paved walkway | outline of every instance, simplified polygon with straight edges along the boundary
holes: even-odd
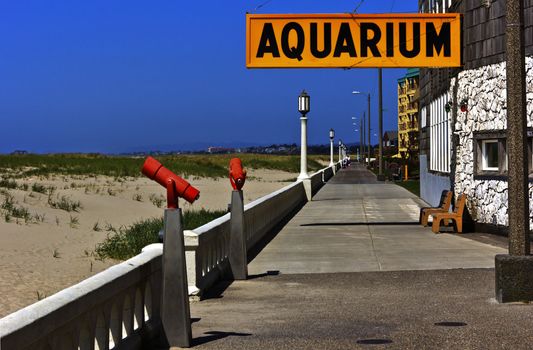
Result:
[[[394,184],[377,182],[374,175],[361,167],[354,165],[336,176],[302,209],[249,265],[249,274],[260,274],[269,271],[279,271],[283,273],[319,273],[439,269],[462,268],[488,268],[494,266],[494,255],[506,251],[503,249],[453,235],[445,234],[434,235],[430,229],[418,226],[419,208],[428,204],[406,190]]]
[[[251,275],[248,280],[220,284],[209,293],[204,301],[191,303],[193,346],[199,349],[481,349],[530,349],[533,342],[533,305],[495,303],[494,298],[494,255],[506,250],[456,235],[444,234],[434,235],[429,228],[422,228],[415,224],[418,218],[418,207],[424,204],[419,199],[393,184],[377,183],[372,174],[359,167],[342,171],[319,192],[312,202],[308,203],[249,265]]]

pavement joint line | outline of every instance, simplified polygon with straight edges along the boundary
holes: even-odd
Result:
[[[366,206],[364,205],[365,199],[364,197],[363,199],[363,211],[365,216],[366,224],[368,232],[371,242],[372,248],[372,252],[374,256],[380,272],[381,270],[382,272],[382,266],[376,253],[376,249],[374,243],[374,241],[371,230],[370,225],[368,225],[368,220],[366,210]]]

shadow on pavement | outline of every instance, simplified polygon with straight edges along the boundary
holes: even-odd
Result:
[[[419,223],[414,221],[410,221],[412,222],[340,222],[324,223],[320,223],[302,224],[299,226],[386,226],[388,225],[392,226],[403,225],[419,225]]]
[[[251,280],[265,277],[270,276],[276,276],[280,274],[280,271],[276,270],[270,270],[264,273],[252,275],[248,275],[248,276],[247,280]]]
[[[364,345],[380,345],[389,344],[393,343],[393,341],[389,339],[361,339],[363,340],[359,340],[355,343],[359,344]]]
[[[201,300],[214,299],[218,299],[223,298],[223,294],[226,289],[230,286],[233,281],[231,280],[221,280],[212,286],[202,294],[201,299]]]
[[[222,339],[231,336],[243,337],[250,336],[253,334],[247,333],[228,332],[216,331],[209,331],[204,333],[208,335],[204,336],[198,337],[192,340],[192,346],[196,346],[204,344],[210,342]]]

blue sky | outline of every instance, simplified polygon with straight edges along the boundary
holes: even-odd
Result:
[[[366,108],[366,97],[351,95],[353,89],[372,93],[372,128],[377,130],[377,69],[283,69],[251,70],[245,69],[245,13],[335,13],[352,12],[359,4],[358,13],[416,12],[417,1],[373,0],[359,1],[327,0],[217,1],[113,1],[21,0],[0,2],[0,154],[20,149],[36,152],[120,152],[196,144],[229,145],[236,143],[262,144],[299,142],[299,116],[296,98],[303,88],[312,96],[308,127],[310,144],[328,143],[328,130],[332,127],[345,142],[359,141],[359,134],[354,131],[351,117],[360,117]],[[405,69],[385,69],[384,74],[384,130],[396,128],[396,79],[405,74]]]

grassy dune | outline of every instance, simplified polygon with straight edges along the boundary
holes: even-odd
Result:
[[[100,175],[119,177],[125,176],[136,177],[141,176],[140,169],[146,157],[107,156],[98,154],[63,154],[41,155],[28,154],[30,155],[0,155],[0,174],[18,178],[35,175],[40,176],[57,175],[85,175],[89,176]],[[296,173],[299,171],[299,156],[288,156],[249,154],[229,154],[227,155],[188,155],[156,156],[158,160],[172,171],[183,176],[194,176],[215,178],[227,176],[229,160],[234,157],[240,157],[245,168],[259,169],[259,168],[279,170]],[[317,160],[325,157],[315,156],[309,159],[308,166],[311,171],[323,168]]]

